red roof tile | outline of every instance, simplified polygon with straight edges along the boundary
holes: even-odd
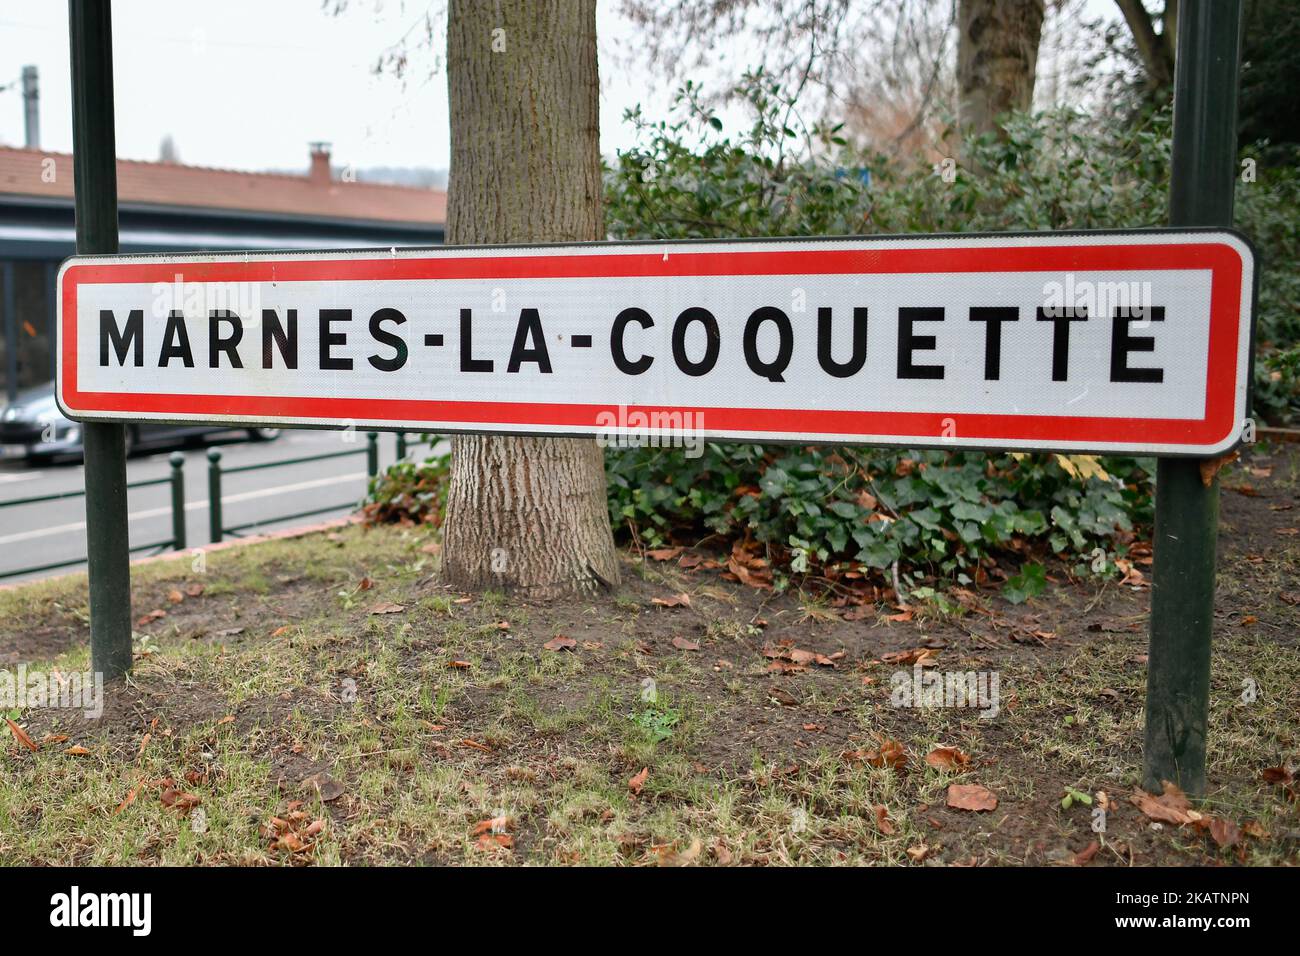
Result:
[[[439,190],[356,182],[320,182],[305,174],[254,173],[159,162],[117,160],[119,203],[240,210],[305,217],[444,224],[446,216],[446,192]],[[0,194],[34,197],[73,197],[73,171],[71,154],[0,146]]]

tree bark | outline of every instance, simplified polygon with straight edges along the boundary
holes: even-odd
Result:
[[[598,240],[604,238],[601,173],[598,140],[598,83],[595,0],[450,0],[447,32],[451,141],[447,237],[454,244]],[[608,515],[602,451],[593,440],[458,435],[452,439],[452,462],[444,535],[442,575],[450,585],[468,589],[498,588],[545,600],[567,593],[587,593],[616,584],[620,575]]]
[[[959,0],[958,86],[959,92],[958,117],[963,129],[976,135],[1001,131],[996,121],[998,116],[1010,110],[1026,110],[1031,106],[1039,47],[1045,11],[1045,0]]]

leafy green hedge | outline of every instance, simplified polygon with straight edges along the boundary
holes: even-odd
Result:
[[[706,238],[1142,227],[1166,223],[1170,141],[1169,113],[1157,113],[1133,129],[1113,131],[1074,111],[1009,117],[1003,138],[989,137],[965,144],[955,180],[948,182],[927,164],[853,152],[837,127],[798,126],[796,109],[758,74],[736,91],[752,108],[752,126],[729,136],[691,83],[678,94],[676,118],[652,123],[631,111],[641,139],[606,175],[608,227],[616,238]],[[1095,571],[1113,570],[1128,541],[1151,522],[1151,466],[1133,459],[969,453],[709,445],[695,461],[671,449],[628,449],[606,453],[612,521],[650,545],[691,542],[709,534],[760,541],[778,568],[790,574],[852,564],[880,570],[898,562],[907,578],[934,575],[964,581],[976,560],[998,551],[1059,553]],[[1239,222],[1269,252],[1261,303],[1256,407],[1269,421],[1289,422],[1300,403],[1295,355],[1300,172],[1293,168],[1267,168],[1239,187]]]
[[[644,448],[607,451],[609,506],[614,529],[645,544],[758,542],[771,560],[777,586],[800,574],[895,569],[909,585],[933,577],[967,583],[980,560],[999,553],[1029,558],[1052,552],[1094,572],[1110,573],[1151,522],[1151,462],[1128,458],[707,444],[701,457],[690,459],[679,450]],[[1115,131],[1069,110],[1007,119],[1004,137],[967,142],[955,182],[946,182],[925,164],[853,152],[835,127],[804,127],[792,122],[798,111],[758,75],[739,89],[756,117],[749,128],[729,137],[690,83],[679,93],[676,119],[651,123],[632,111],[642,141],[606,172],[607,223],[614,238],[704,238],[1140,227],[1166,222],[1170,127],[1168,113],[1157,113],[1135,128]],[[1300,317],[1300,170],[1300,165],[1256,168],[1256,181],[1238,184],[1238,222],[1263,252],[1255,413],[1278,425],[1294,421],[1300,404]],[[437,520],[448,463],[439,458],[420,468],[407,466],[375,485],[374,510],[381,520]],[[1031,560],[1005,591],[1014,601],[1042,588],[1043,568]]]
[[[1091,570],[1114,570],[1116,558],[1126,553],[1127,531],[1151,521],[1147,473],[1135,459],[1107,459],[1107,472],[1086,456],[1013,456],[963,452],[824,449],[708,444],[702,457],[693,460],[672,449],[611,449],[606,456],[611,518],[617,528],[633,528],[645,547],[698,542],[716,535],[725,540],[750,539],[760,542],[775,565],[793,574],[846,564],[884,570],[899,562],[906,580],[936,575],[968,583],[968,572],[979,559],[999,551],[1072,553]],[[1093,470],[1084,480],[1079,469]]]

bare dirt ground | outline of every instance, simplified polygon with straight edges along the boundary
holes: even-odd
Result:
[[[426,529],[358,528],[211,554],[200,573],[187,557],[136,571],[137,663],[129,682],[112,687],[102,717],[34,706],[15,712],[0,751],[0,862],[26,864],[418,863],[1100,865],[1297,863],[1300,823],[1293,779],[1300,733],[1300,448],[1257,449],[1224,471],[1207,801],[1198,805],[1139,803],[1149,566],[1139,563],[1125,580],[1074,579],[1063,566],[1052,567],[1046,593],[1014,607],[992,587],[898,606],[838,606],[833,592],[775,593],[726,578],[725,554],[626,555],[622,589],[596,601],[528,605],[499,594],[459,595],[436,584],[437,539]],[[0,591],[0,669],[86,670],[87,613],[84,577]],[[899,706],[899,683],[969,673],[998,681],[996,714],[987,706]]]

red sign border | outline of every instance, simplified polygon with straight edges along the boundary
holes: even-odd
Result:
[[[706,435],[772,433],[773,440],[846,441],[845,436],[860,435],[872,444],[954,447],[943,435],[947,420],[960,420],[961,448],[1012,447],[1019,441],[1036,448],[1128,447],[1137,455],[1147,446],[1198,446],[1181,454],[1202,454],[1232,447],[1239,437],[1237,402],[1238,362],[1244,261],[1238,249],[1207,237],[1207,242],[1088,244],[827,249],[764,249],[762,240],[743,250],[692,252],[689,244],[653,244],[658,251],[638,251],[642,246],[609,245],[603,254],[446,256],[436,247],[428,257],[278,258],[272,253],[199,262],[150,260],[97,263],[95,257],[70,259],[60,274],[61,312],[59,405],[74,420],[84,413],[122,413],[113,420],[130,420],[131,414],[150,414],[150,421],[166,421],[168,413],[222,423],[249,417],[284,418],[279,424],[304,424],[303,419],[344,419],[369,427],[403,428],[402,422],[429,422],[429,431],[482,431],[528,433],[527,427],[573,429],[562,434],[594,434],[600,412],[618,412],[617,406],[555,403],[454,402],[395,399],[103,392],[81,392],[77,386],[77,290],[81,283],[171,283],[177,274],[192,282],[545,278],[1036,272],[1124,270],[1210,270],[1212,275],[1206,415],[1198,420],[1146,418],[663,406],[635,406],[639,412],[705,412]],[[1161,234],[1198,235],[1195,230],[1172,230]],[[921,237],[859,237],[864,241]],[[993,237],[951,236],[955,240]]]

